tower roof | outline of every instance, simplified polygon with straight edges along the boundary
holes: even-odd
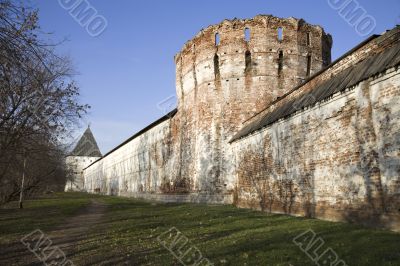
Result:
[[[70,155],[73,156],[78,156],[97,157],[102,157],[102,155],[92,132],[91,133],[90,127],[88,127],[82,136],[73,150]]]

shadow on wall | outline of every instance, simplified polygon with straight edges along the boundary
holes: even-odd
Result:
[[[308,151],[307,157],[313,158],[313,150],[306,147],[310,142],[307,138],[308,134],[297,134],[295,139],[289,135],[283,135],[284,130],[278,127],[274,127],[270,136],[261,137],[249,150],[243,152],[242,159],[239,163],[238,168],[239,187],[235,193],[237,194],[236,199],[238,205],[251,205],[251,207],[270,212],[276,212],[288,214],[300,214],[306,217],[315,217],[314,167],[308,162],[304,156],[304,151]],[[303,124],[301,130],[304,132],[311,130],[307,124]],[[281,139],[286,139],[287,144],[282,144]],[[291,147],[288,155],[287,147]],[[293,167],[297,165],[301,165],[301,167]]]
[[[348,206],[344,211],[344,217],[345,221],[360,223],[372,226],[378,225],[400,229],[400,160],[399,155],[396,151],[400,150],[400,135],[398,126],[399,114],[395,112],[393,107],[398,105],[398,98],[392,97],[383,103],[376,99],[374,103],[369,91],[371,91],[369,81],[360,83],[362,99],[367,99],[367,103],[363,106],[357,109],[355,122],[352,123],[356,136],[360,158],[357,164],[357,173],[363,177],[366,194],[363,205],[355,206]],[[380,94],[384,94],[387,88],[380,88]]]
[[[336,119],[331,121],[330,126],[340,124],[340,127],[348,127],[349,132],[354,132],[355,136],[350,137],[343,133],[326,137],[325,132],[332,132],[335,128],[324,128],[329,124],[323,123],[314,123],[309,117],[307,122],[300,125],[291,125],[284,130],[278,126],[273,126],[264,136],[260,137],[261,141],[253,141],[257,136],[253,136],[251,142],[242,153],[238,168],[238,187],[236,188],[234,200],[236,205],[260,209],[264,211],[299,215],[311,217],[345,221],[373,226],[382,226],[398,230],[400,226],[400,160],[398,152],[400,148],[400,130],[396,127],[399,114],[390,109],[397,104],[397,99],[393,98],[380,107],[377,102],[374,107],[370,101],[363,106],[359,103],[347,103],[344,107],[330,117]],[[340,190],[332,194],[336,197],[335,204],[323,201],[315,202],[315,179],[317,162],[321,168],[327,167],[339,175],[341,185]],[[354,183],[355,176],[362,176],[363,184]],[[333,188],[327,187],[318,188],[318,191],[329,191]],[[361,87],[361,92],[366,93],[369,89],[366,83],[367,87]],[[359,196],[360,190],[365,190],[365,197]],[[363,99],[370,99],[370,95],[363,95]],[[340,172],[341,166],[346,172]],[[326,196],[320,192],[320,198]],[[332,159],[326,156],[331,153]],[[314,138],[310,137],[314,131]]]

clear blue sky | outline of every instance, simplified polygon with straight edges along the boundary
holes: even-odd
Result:
[[[66,37],[70,40],[59,49],[71,57],[79,73],[76,79],[82,91],[81,101],[90,104],[92,108],[84,123],[90,122],[93,131],[103,154],[164,114],[156,107],[159,102],[175,93],[175,69],[173,57],[181,49],[185,42],[192,38],[201,29],[220,22],[226,18],[251,18],[258,14],[272,14],[279,17],[291,17],[304,18],[308,23],[322,25],[327,33],[332,34],[334,42],[333,51],[333,60],[366,38],[361,36],[339,16],[338,12],[332,9],[326,0],[196,0],[88,0],[108,22],[107,30],[98,37],[92,37],[59,5],[58,0],[30,0],[40,11],[40,22],[43,30],[54,33],[54,39],[59,40]],[[400,23],[400,0],[357,0],[368,13],[376,19],[377,26],[373,33],[380,33]]]

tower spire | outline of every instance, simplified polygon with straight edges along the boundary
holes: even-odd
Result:
[[[89,123],[88,127],[82,136],[73,150],[71,154],[73,156],[78,156],[97,157],[101,157],[102,155],[96,141],[92,132],[90,128],[90,124]]]

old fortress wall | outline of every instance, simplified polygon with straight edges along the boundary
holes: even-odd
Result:
[[[156,199],[166,201],[186,201],[218,203],[232,203],[238,206],[326,219],[362,221],[399,229],[400,189],[400,105],[400,74],[398,68],[399,28],[380,36],[374,36],[332,64],[330,52],[333,40],[321,27],[308,24],[303,20],[291,18],[283,19],[270,16],[258,16],[249,20],[227,20],[203,30],[175,56],[178,108],[140,132],[84,170],[85,187],[88,192]]]

